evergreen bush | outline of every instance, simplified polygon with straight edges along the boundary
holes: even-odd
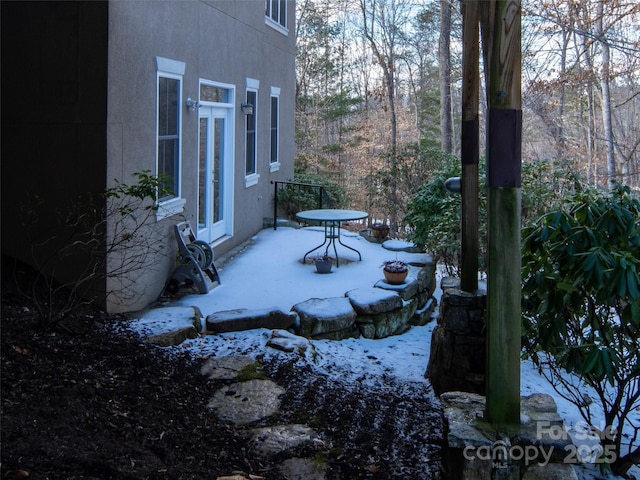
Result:
[[[627,187],[617,186],[607,193],[580,187],[562,203],[561,207],[544,215],[536,224],[524,230],[523,256],[523,348],[560,395],[578,406],[582,416],[597,432],[601,442],[600,455],[590,460],[609,466],[615,474],[622,475],[635,463],[640,462],[639,425],[629,423],[629,415],[640,406],[640,367],[638,363],[640,352],[640,202]],[[585,384],[596,392],[603,407],[605,426],[594,424],[593,404],[583,394]],[[633,434],[624,441],[623,429],[629,425]],[[573,381],[564,371],[576,374],[580,381]]]

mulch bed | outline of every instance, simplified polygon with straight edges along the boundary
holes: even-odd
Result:
[[[214,479],[240,472],[268,479],[281,479],[277,469],[283,458],[259,459],[247,447],[247,429],[267,423],[240,427],[220,421],[205,407],[213,394],[224,382],[209,380],[199,372],[204,359],[147,345],[134,335],[115,328],[125,319],[89,309],[79,310],[53,327],[42,328],[32,307],[17,291],[15,277],[8,272],[3,258],[1,340],[1,478],[8,479]],[[290,362],[264,365],[268,377],[287,389],[280,414],[268,422],[307,422],[325,439],[322,449],[310,452],[308,447],[287,455],[314,456],[326,466],[328,479],[439,478],[441,431],[441,416],[431,394],[422,383],[394,389],[391,383],[382,381],[379,392],[356,385],[347,386],[304,368],[295,368]],[[28,271],[19,266],[21,281],[28,281]]]

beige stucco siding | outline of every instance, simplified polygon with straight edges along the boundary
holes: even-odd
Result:
[[[270,216],[273,208],[273,187],[270,180],[285,180],[293,178],[294,135],[295,47],[293,36],[294,2],[289,5],[289,34],[285,35],[265,24],[264,2],[228,1],[182,1],[118,1],[109,3],[108,100],[108,142],[107,183],[112,183],[114,179],[131,182],[133,173],[147,169],[155,172],[156,160],[156,56],[184,62],[185,70],[182,85],[182,142],[181,197],[186,200],[182,214],[160,220],[155,227],[156,239],[165,248],[151,262],[150,268],[141,272],[136,283],[144,286],[137,295],[129,296],[122,305],[115,299],[107,305],[111,311],[143,308],[157,297],[174,268],[176,247],[172,226],[180,220],[188,220],[195,227],[197,213],[198,131],[198,113],[187,111],[184,103],[187,97],[198,99],[200,79],[228,84],[235,87],[234,195],[233,234],[214,243],[215,254],[220,255],[248,239],[262,228],[264,218]],[[247,78],[258,80],[258,129],[257,172],[260,176],[257,184],[245,187],[245,117],[240,112],[240,103],[244,101]],[[280,169],[276,172],[269,172],[269,128],[270,94],[272,86],[280,88]],[[120,282],[112,282],[107,288],[119,288]]]

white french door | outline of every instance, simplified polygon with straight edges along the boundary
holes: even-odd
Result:
[[[199,107],[199,157],[198,180],[198,238],[210,243],[226,235],[231,235],[233,187],[232,180],[232,150],[230,146],[228,108],[204,106]]]

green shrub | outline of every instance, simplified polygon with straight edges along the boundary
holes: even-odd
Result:
[[[408,237],[413,243],[429,252],[433,255],[436,262],[443,264],[450,275],[458,274],[461,244],[461,195],[448,193],[445,187],[445,183],[448,178],[457,177],[462,173],[459,159],[450,157],[441,169],[435,172],[432,180],[420,186],[417,192],[412,196],[407,205],[407,213],[405,220],[410,229]],[[484,238],[486,229],[485,212],[485,196],[480,194],[480,222],[481,238]],[[479,255],[484,259],[484,249]]]
[[[432,180],[420,186],[416,194],[408,201],[406,221],[410,229],[409,237],[412,242],[433,254],[436,261],[442,263],[449,274],[458,274],[461,244],[461,196],[446,192],[444,185],[448,178],[460,176],[461,168],[459,159],[450,157],[442,168],[434,173]],[[548,211],[558,206],[562,195],[573,189],[575,178],[567,172],[562,163],[551,161],[524,163],[522,169],[522,224],[526,226],[534,222]],[[484,186],[484,158],[479,167],[479,235],[480,241],[479,266],[482,271],[485,264],[487,223],[486,216],[486,190]]]
[[[585,384],[593,388],[602,404],[606,425],[614,428],[612,433],[601,438],[605,465],[610,465],[614,473],[623,475],[640,456],[640,445],[622,450],[622,430],[628,422],[628,414],[640,406],[640,368],[638,361],[640,344],[640,201],[631,195],[627,187],[618,186],[607,194],[588,189],[578,189],[556,210],[545,215],[533,226],[524,230],[523,254],[523,347],[560,395],[577,405],[585,421],[594,426],[591,403],[584,399],[581,388]],[[581,380],[577,385],[563,375],[565,370],[577,374]],[[635,425],[635,435],[630,442],[637,441],[640,426]]]
[[[545,214],[559,207],[563,197],[573,191],[575,184],[579,184],[579,180],[568,170],[566,162],[549,160],[551,161],[538,161],[523,163],[522,168],[522,225],[526,227],[532,224]]]

